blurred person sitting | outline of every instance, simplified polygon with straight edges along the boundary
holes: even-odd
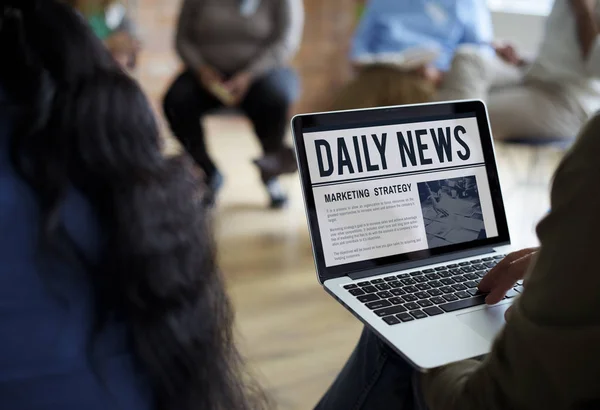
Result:
[[[273,208],[279,208],[287,204],[287,196],[282,190],[277,179],[279,175],[296,171],[296,163],[292,149],[284,144],[290,112],[290,106],[299,94],[299,82],[295,72],[287,65],[298,49],[302,35],[304,16],[302,0],[185,0],[178,23],[176,41],[177,52],[186,65],[185,71],[177,77],[165,96],[163,104],[165,115],[174,134],[202,169],[215,197],[222,184],[223,178],[207,150],[201,119],[210,112],[224,106],[240,108],[252,122],[265,156],[255,161],[259,169]]]
[[[531,60],[523,56],[510,44],[501,44],[496,48],[497,56],[484,55],[478,50],[466,48],[458,50],[438,99],[449,99],[479,98],[486,101],[495,139],[530,138],[572,139],[591,115],[600,108],[600,44],[598,40],[599,17],[597,0],[556,0],[548,17],[544,34],[537,56]]]
[[[128,15],[126,7],[120,2],[113,0],[68,0],[68,3],[77,9],[87,20],[95,34],[102,40],[118,62],[124,67],[131,70],[135,68],[137,64],[137,59],[140,49],[140,42],[137,37],[134,23]]]
[[[491,16],[485,0],[414,0],[408,1],[386,0],[370,0],[366,6],[352,43],[351,59],[357,70],[356,77],[340,91],[333,104],[334,109],[349,109],[426,102],[432,100],[450,65],[455,51],[461,44],[474,44],[488,50],[493,38]]]
[[[4,59],[0,67],[0,255],[0,408],[8,410],[183,410],[216,409],[254,410],[263,408],[262,394],[253,395],[232,336],[232,311],[215,259],[208,210],[203,201],[203,186],[196,169],[186,157],[165,158],[161,152],[161,140],[150,104],[134,81],[125,73],[73,9],[56,0],[0,0],[0,45]]]

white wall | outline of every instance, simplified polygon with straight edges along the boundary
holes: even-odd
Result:
[[[493,12],[492,17],[494,28],[496,38],[509,41],[517,46],[518,50],[522,50],[523,53],[534,53],[536,50],[542,35],[545,20],[544,16],[537,15],[521,14],[506,12]]]

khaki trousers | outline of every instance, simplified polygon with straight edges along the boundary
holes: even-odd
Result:
[[[372,66],[361,70],[356,77],[341,90],[332,105],[332,110],[342,110],[397,105],[421,103],[432,101],[435,95],[435,85],[414,72],[404,71],[385,66]]]
[[[526,137],[530,138],[549,139],[563,138],[568,139],[574,138],[588,118],[588,114],[584,110],[569,85],[556,82],[541,81],[528,74],[528,67],[518,68],[507,64],[495,56],[488,56],[471,47],[464,47],[455,53],[451,69],[446,75],[436,98],[440,100],[481,99],[485,101],[487,106],[494,138],[500,140]]]

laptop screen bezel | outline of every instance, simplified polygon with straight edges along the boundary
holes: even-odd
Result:
[[[450,102],[347,111],[296,115],[292,120],[292,127],[300,169],[300,175],[311,239],[313,247],[316,267],[320,282],[371,269],[392,267],[396,266],[401,269],[402,264],[436,256],[449,255],[478,248],[492,248],[510,243],[509,230],[501,191],[487,111],[484,103],[478,100],[468,101]],[[466,243],[377,258],[340,265],[326,267],[314,198],[308,167],[307,157],[304,142],[304,133],[319,130],[350,129],[369,125],[430,121],[467,115],[473,113],[477,120],[498,232],[498,236]]]

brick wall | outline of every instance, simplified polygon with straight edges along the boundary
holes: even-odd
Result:
[[[355,8],[356,0],[305,0],[306,18],[304,36],[302,46],[294,63],[300,73],[304,86],[302,99],[297,109],[301,111],[319,110],[325,107],[340,86],[347,81],[350,73],[347,55],[349,41],[355,24]]]

